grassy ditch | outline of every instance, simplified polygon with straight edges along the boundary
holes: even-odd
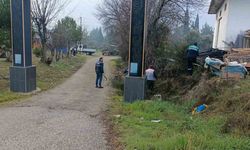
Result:
[[[112,120],[120,134],[121,138],[120,139],[121,143],[125,146],[125,149],[150,150],[203,150],[246,150],[250,149],[250,138],[246,136],[240,136],[232,134],[224,134],[223,130],[226,119],[225,117],[218,115],[207,117],[200,115],[196,116],[192,116],[189,109],[192,105],[187,103],[182,105],[174,104],[170,102],[164,102],[148,101],[138,102],[131,104],[124,104],[121,97],[113,97],[114,104],[112,108],[113,119]],[[152,120],[159,120],[162,122],[156,123],[152,122]]]
[[[200,97],[205,97],[209,99],[209,108],[203,113],[192,116],[191,111],[197,100],[189,100],[188,97],[185,101],[180,98],[174,100],[170,99],[165,101],[142,101],[131,104],[127,104],[123,102],[121,93],[122,77],[118,81],[116,76],[114,79],[113,85],[117,90],[116,96],[112,96],[112,102],[109,113],[110,119],[113,124],[112,126],[115,133],[118,133],[118,140],[123,145],[123,149],[150,150],[246,150],[250,149],[250,135],[248,135],[249,127],[248,120],[249,122],[249,110],[248,104],[250,99],[247,100],[250,87],[249,80],[245,80],[237,83],[231,83],[225,84],[225,80],[220,82],[215,79],[211,80],[209,84],[204,84],[209,87],[204,87],[201,85],[193,89],[197,89],[196,93],[201,93]],[[119,68],[121,67],[120,61],[114,61],[114,65]],[[199,98],[199,96],[191,93],[190,91],[191,97]],[[242,128],[237,127],[243,123]],[[246,114],[242,117],[239,117],[243,114]],[[155,121],[161,121],[156,124]],[[234,119],[238,116],[239,119]],[[237,126],[236,128],[232,127]]]
[[[38,58],[34,58],[33,61],[34,65],[36,65],[37,69],[37,85],[42,91],[50,89],[63,82],[65,79],[69,77],[80,68],[85,61],[86,58],[83,56],[78,56],[76,57],[67,59],[67,58],[64,59],[58,62],[52,63],[52,65],[50,66],[40,63]],[[27,97],[27,95],[20,94],[11,92],[9,90],[9,81],[8,77],[9,75],[9,66],[11,66],[11,63],[6,62],[2,59],[0,59],[0,76],[1,74],[0,81],[0,103],[7,102]]]

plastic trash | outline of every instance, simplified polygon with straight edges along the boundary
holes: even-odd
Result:
[[[193,115],[197,113],[200,113],[204,111],[208,108],[208,106],[204,104],[201,105],[195,108],[192,112]]]
[[[121,118],[121,115],[114,115],[115,118]]]
[[[197,107],[196,112],[200,112],[204,111],[207,107],[206,105],[201,105]]]
[[[160,123],[162,121],[160,120],[151,120],[152,123]]]

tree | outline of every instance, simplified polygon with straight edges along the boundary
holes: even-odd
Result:
[[[186,36],[186,40],[187,44],[192,44],[196,42],[200,45],[201,41],[201,35],[199,31],[198,33],[198,31],[193,29],[193,30],[190,31]]]
[[[189,17],[190,13],[189,15],[189,9],[187,5],[185,12],[184,21],[183,25],[184,35],[187,35],[190,31],[190,15]]]
[[[46,48],[45,48],[48,38],[49,38],[48,34],[48,25],[49,25],[55,20],[58,15],[63,9],[67,2],[67,0],[32,0],[32,19],[34,23],[39,36],[41,40],[42,50],[42,54],[41,61],[44,62],[46,61]]]
[[[198,31],[200,30],[199,23],[199,15],[197,14],[194,27],[195,30]]]
[[[212,47],[213,39],[214,32],[213,27],[209,26],[206,22],[205,25],[202,27],[201,32],[202,40],[201,45],[204,50],[206,50]]]
[[[146,65],[151,64],[155,64],[156,58],[155,50],[163,46],[161,45],[167,44],[168,40],[168,36],[171,32],[171,28],[172,29],[184,22],[185,10],[186,4],[188,3],[190,7],[194,7],[199,8],[203,6],[206,0],[154,0],[148,1],[147,16],[148,23],[147,30],[148,28],[147,37],[146,64]],[[123,60],[127,61],[128,59],[129,37],[130,19],[131,0],[105,0],[103,4],[99,6],[98,11],[98,16],[102,22],[105,28],[106,32],[113,34],[113,37],[119,47],[120,53],[123,59]]]
[[[120,53],[124,61],[128,59],[127,50],[128,52],[129,42],[129,31],[130,23],[129,25],[130,19],[130,7],[131,1],[129,0],[105,0],[98,8],[98,16],[101,21],[102,21],[104,28],[104,29],[109,40],[110,41],[119,47]]]
[[[77,42],[82,40],[83,34],[82,30],[80,26],[77,26],[76,22],[73,18],[67,17],[66,17],[62,19],[58,21],[58,22],[54,28],[52,36],[53,44],[55,47],[59,48],[66,47],[70,46],[78,44],[77,43]]]
[[[10,1],[8,0],[0,0],[0,33],[0,56],[3,53],[7,54],[7,61],[11,61],[12,56],[11,54],[11,50],[10,33],[11,29],[10,20]]]
[[[100,28],[96,28],[92,30],[89,35],[89,40],[88,44],[90,47],[97,48],[101,48],[103,46],[104,38],[102,31],[102,29]]]
[[[208,26],[208,23],[205,23],[201,30],[201,34],[204,35],[210,35],[210,36],[214,34],[213,26],[212,28],[209,24]]]
[[[83,39],[83,34],[82,27],[78,26],[76,22],[73,18],[67,17],[66,17],[62,19],[58,21],[58,22],[54,28],[52,35],[52,39],[53,47],[56,48],[67,48],[69,53],[70,46],[71,47],[76,44]]]
[[[81,42],[85,44],[87,44],[88,40],[88,31],[86,27],[81,27],[82,34],[82,38]]]
[[[0,0],[0,11],[1,9],[0,14],[0,28],[5,28],[6,30],[6,28],[10,29],[10,0]]]
[[[202,51],[210,49],[212,47],[213,37],[213,28],[206,23],[205,24],[202,28],[200,33],[198,30],[195,29],[195,28],[190,31],[189,34],[187,34],[185,42],[188,44],[190,44],[196,42],[198,43],[201,50]]]

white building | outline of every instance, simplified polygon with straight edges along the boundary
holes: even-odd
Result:
[[[250,29],[250,0],[211,0],[211,2],[208,14],[216,14],[216,21],[214,39],[213,44],[213,48],[216,48],[224,50],[229,50],[230,47],[230,43],[235,42],[237,38],[237,37],[240,33]]]

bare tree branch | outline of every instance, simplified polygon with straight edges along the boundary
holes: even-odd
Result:
[[[55,20],[56,18],[69,2],[69,0],[32,0],[31,4],[32,6],[32,10],[31,15],[32,13],[32,19],[37,31],[39,36],[41,40],[42,48],[42,56],[41,61],[44,62],[46,61],[46,51],[45,46],[48,39],[48,31],[47,26]]]
[[[185,11],[187,7],[192,11],[196,11],[204,7],[206,3],[206,0],[147,0],[148,6],[147,10],[148,30],[148,47],[146,55],[149,56],[149,63],[154,60],[154,49],[157,49],[160,45],[162,43],[168,40],[168,36],[171,29],[177,26],[184,21]],[[128,52],[130,24],[130,14],[131,0],[105,0],[102,5],[98,6],[98,17],[102,22],[105,28],[108,33],[113,33],[114,40],[117,42],[120,48],[123,59],[126,60],[128,56]]]

